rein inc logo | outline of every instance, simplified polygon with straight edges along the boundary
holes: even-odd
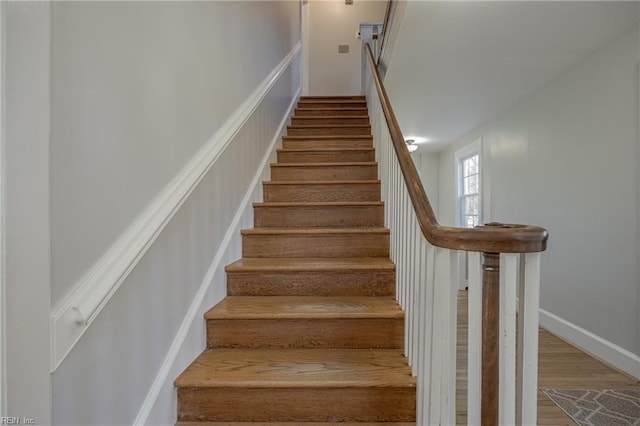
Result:
[[[13,417],[3,416],[5,417],[0,417],[0,425],[34,425],[36,424],[35,419],[27,417]]]

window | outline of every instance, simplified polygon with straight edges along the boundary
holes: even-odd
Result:
[[[474,155],[462,160],[461,168],[462,174],[461,178],[462,182],[461,201],[461,226],[471,228],[479,225],[480,221],[479,204],[480,204],[479,183],[479,154]]]
[[[469,228],[477,226],[481,224],[481,193],[480,189],[481,185],[480,160],[480,141],[476,141],[461,151],[456,154],[458,173],[458,200],[459,204],[458,209],[459,226]]]

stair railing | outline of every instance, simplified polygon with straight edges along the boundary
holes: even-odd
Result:
[[[537,377],[540,252],[545,251],[548,235],[545,229],[534,226],[491,223],[474,228],[445,227],[438,223],[409,152],[387,95],[369,44],[364,43],[368,60],[367,95],[382,188],[382,198],[385,202],[385,219],[391,231],[391,256],[397,267],[397,299],[405,311],[405,351],[418,382],[417,425],[452,425],[465,422],[463,412],[456,418],[456,401],[457,263],[458,251],[467,251],[469,255],[468,306],[467,425],[535,425],[537,416]],[[518,341],[516,345],[516,286],[519,290]],[[465,370],[459,365],[461,379]]]

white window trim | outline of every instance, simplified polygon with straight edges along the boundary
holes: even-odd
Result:
[[[461,161],[478,153],[479,156],[480,171],[479,176],[479,223],[482,224],[484,219],[483,211],[484,201],[484,172],[485,166],[482,151],[482,139],[478,138],[455,153],[456,187],[456,222],[457,226],[462,226],[462,212],[461,199],[463,191],[462,186],[462,170]]]

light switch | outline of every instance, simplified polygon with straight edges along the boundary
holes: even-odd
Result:
[[[342,45],[338,45],[338,53],[349,53],[349,45],[347,44],[340,44]]]

